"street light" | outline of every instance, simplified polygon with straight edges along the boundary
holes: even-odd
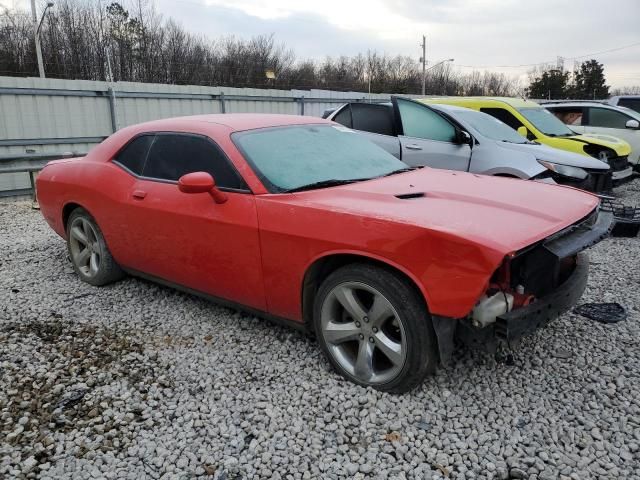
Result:
[[[427,71],[432,69],[444,63],[448,62],[452,62],[455,60],[452,58],[448,59],[446,59],[439,62],[433,65],[427,69],[425,70]]]
[[[48,9],[54,6],[54,3],[51,1],[47,2],[47,4],[43,12],[39,22],[38,23],[36,9],[35,0],[31,0],[31,6],[33,19],[35,30],[35,35],[34,33],[35,40],[36,52],[38,64],[39,75],[41,78],[45,78],[44,66],[43,61],[40,42],[40,32],[45,15]]]
[[[455,60],[452,58],[443,60],[433,65],[428,68],[425,68],[425,62],[424,58],[420,60],[424,61],[423,62],[422,83],[422,96],[425,96],[426,78],[426,72],[444,63],[448,62],[452,62]]]

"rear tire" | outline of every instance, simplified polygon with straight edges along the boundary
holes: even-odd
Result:
[[[118,280],[124,277],[124,273],[114,260],[107,246],[103,235],[97,223],[89,213],[84,208],[76,208],[69,217],[67,224],[67,248],[74,270],[83,281],[95,286],[102,286]]]
[[[355,383],[394,393],[404,393],[418,386],[427,375],[435,372],[438,356],[436,339],[429,313],[421,296],[409,282],[398,273],[368,264],[352,264],[343,267],[330,274],[320,287],[314,303],[314,327],[320,346],[334,368],[344,377]]]

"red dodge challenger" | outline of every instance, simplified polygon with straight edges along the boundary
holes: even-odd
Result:
[[[85,158],[51,161],[36,179],[42,214],[53,229],[67,241],[71,261],[80,279],[97,286],[120,279],[126,272],[204,296],[218,302],[313,331],[333,367],[349,380],[386,391],[404,392],[418,385],[439,363],[449,361],[455,339],[493,349],[516,340],[552,320],[575,303],[585,288],[589,264],[581,251],[609,234],[612,215],[598,212],[598,197],[570,188],[442,170],[412,169],[379,147],[338,124],[316,118],[283,115],[229,114],[185,117],[150,122],[121,129],[92,150]]]

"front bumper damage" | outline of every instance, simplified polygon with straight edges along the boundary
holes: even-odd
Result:
[[[581,253],[577,256],[575,269],[569,278],[553,292],[528,306],[517,309],[497,317],[494,327],[494,334],[497,340],[503,341],[509,345],[523,337],[533,333],[539,328],[543,327],[576,304],[586,288],[589,264],[588,257],[585,253]]]
[[[579,222],[559,232],[527,250],[523,255],[530,255],[533,263],[543,261],[556,267],[556,272],[552,275],[553,288],[546,290],[531,303],[497,316],[495,322],[482,328],[473,325],[469,318],[455,320],[441,317],[434,317],[433,322],[438,340],[441,360],[444,365],[450,360],[455,337],[467,346],[495,353],[501,344],[511,346],[522,338],[545,326],[575,305],[585,290],[588,278],[589,263],[587,254],[582,251],[609,236],[614,224],[614,216],[609,212],[598,211]],[[560,277],[558,272],[561,264],[569,259],[573,267],[569,274]],[[540,271],[533,271],[532,275],[537,281],[548,282],[548,278],[540,275]]]

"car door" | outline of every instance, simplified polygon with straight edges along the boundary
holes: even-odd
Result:
[[[585,121],[586,117],[584,107],[560,106],[554,106],[546,108],[552,112],[552,113],[572,130],[578,133],[586,133]]]
[[[466,143],[458,142],[459,134],[459,128],[447,118],[424,104],[408,99],[393,97],[393,102],[395,114],[402,129],[399,135],[403,161],[412,166],[425,165],[436,168],[467,171],[469,167],[471,152],[471,147]]]
[[[148,146],[148,152],[142,161],[141,174],[136,175],[120,216],[122,233],[129,246],[129,254],[123,263],[132,270],[213,296],[264,310],[266,306],[262,278],[257,215],[254,197],[223,151],[209,138],[199,135],[176,133],[156,133]],[[177,186],[177,181],[182,175],[202,170],[212,175],[219,189],[226,193],[226,203],[216,203],[208,193],[189,194],[181,192]],[[127,160],[119,154],[114,161],[121,164]],[[133,174],[133,169],[124,166]]]
[[[600,107],[588,107],[588,113],[586,121],[586,133],[592,133],[605,134],[620,138],[630,143],[634,154],[640,149],[640,130],[626,127],[626,123],[630,120],[636,119],[622,112],[608,108]]]
[[[332,120],[354,130],[359,134],[364,136],[369,140],[381,147],[399,159],[401,158],[400,142],[396,135],[393,112],[391,105],[387,104],[352,103],[344,106],[333,116]]]

